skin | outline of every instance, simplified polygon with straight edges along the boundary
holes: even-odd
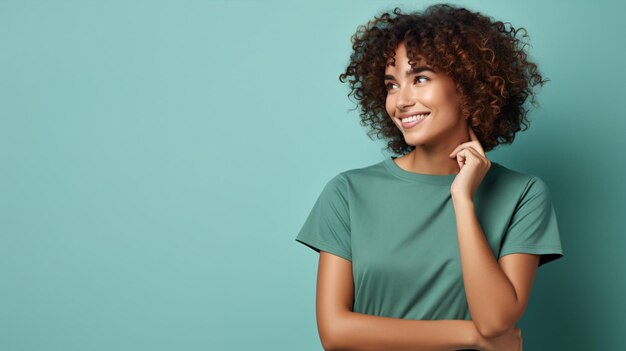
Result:
[[[464,285],[472,320],[408,320],[366,315],[352,312],[354,288],[351,262],[321,250],[318,271],[316,306],[318,329],[325,350],[452,350],[466,348],[475,348],[486,351],[522,351],[521,330],[514,324],[521,318],[527,305],[539,260],[539,255],[517,253],[506,255],[497,260],[489,247],[475,212],[473,195],[491,166],[476,135],[459,113],[459,99],[452,79],[446,75],[428,71],[405,75],[410,67],[404,45],[400,43],[396,52],[396,65],[386,67],[385,81],[388,85],[386,108],[390,117],[402,132],[407,143],[415,146],[415,150],[395,160],[400,167],[410,172],[440,175],[457,174],[450,189],[455,211]],[[404,130],[398,115],[417,111],[428,111],[432,114],[415,127]],[[422,59],[416,66],[427,65]]]

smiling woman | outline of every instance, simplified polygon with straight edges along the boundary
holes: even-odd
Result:
[[[524,49],[527,43],[518,37],[518,33],[523,32],[522,38],[528,38],[525,28],[514,28],[511,24],[493,20],[487,16],[448,4],[431,5],[422,13],[417,12],[406,14],[396,7],[392,13],[384,13],[358,28],[352,39],[353,50],[348,67],[338,78],[343,82],[349,81],[351,92],[360,102],[362,124],[370,126],[370,133],[388,140],[387,149],[397,154],[403,154],[413,149],[413,145],[405,142],[402,132],[387,116],[389,103],[388,93],[395,96],[402,92],[403,83],[413,84],[413,79],[419,79],[419,86],[426,85],[430,74],[442,75],[453,84],[459,99],[459,113],[477,133],[485,150],[489,151],[501,143],[508,144],[513,143],[515,133],[530,125],[526,117],[528,111],[524,105],[529,96],[536,106],[534,87],[548,82],[538,71],[536,64],[530,61]],[[388,66],[399,60],[400,66],[392,66],[391,73]],[[410,76],[405,75],[407,67],[413,69]],[[430,70],[421,71],[425,63]]]
[[[524,122],[527,111],[523,105],[528,96],[533,96],[532,86],[545,83],[515,36],[518,31],[479,13],[446,4],[432,5],[422,13],[403,14],[397,7],[392,14],[385,13],[359,28],[353,38],[353,54],[341,81],[351,76],[350,87],[361,104],[361,122],[387,141],[387,148],[397,154],[374,164],[341,172],[327,182],[295,240],[319,252],[317,295],[317,319],[320,338],[325,349],[443,350],[464,349],[495,350],[522,350],[521,330],[515,326],[527,306],[537,268],[563,256],[556,216],[548,186],[540,177],[510,169],[487,158],[486,152],[501,143],[511,143]]]

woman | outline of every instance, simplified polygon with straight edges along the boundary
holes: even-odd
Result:
[[[526,309],[537,267],[563,256],[556,218],[547,184],[537,176],[515,171],[488,159],[484,153],[501,143],[511,144],[521,124],[527,124],[524,103],[529,95],[534,99],[533,86],[545,83],[534,64],[528,60],[514,29],[481,14],[447,4],[437,4],[420,13],[404,14],[396,7],[392,14],[385,13],[359,28],[353,38],[353,53],[346,71],[339,77],[342,82],[349,76],[352,93],[360,100],[362,125],[368,125],[373,133],[387,140],[387,148],[401,157],[389,157],[376,164],[339,173],[326,184],[296,239],[320,253],[317,282],[317,320],[320,337],[325,350],[449,350],[468,349],[508,351],[522,349],[521,331],[515,325]]]

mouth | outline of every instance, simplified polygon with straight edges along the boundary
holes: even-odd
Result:
[[[399,118],[400,121],[403,128],[404,129],[408,129],[413,127],[419,124],[424,121],[424,120],[430,116],[430,113],[427,113],[423,114],[417,114],[404,118]]]

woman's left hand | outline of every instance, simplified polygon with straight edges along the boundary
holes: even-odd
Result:
[[[491,166],[491,162],[486,157],[484,150],[472,128],[468,124],[468,128],[471,141],[461,144],[454,149],[449,157],[455,157],[460,168],[460,171],[455,178],[451,186],[450,190],[453,197],[473,200],[473,195],[487,173]]]

